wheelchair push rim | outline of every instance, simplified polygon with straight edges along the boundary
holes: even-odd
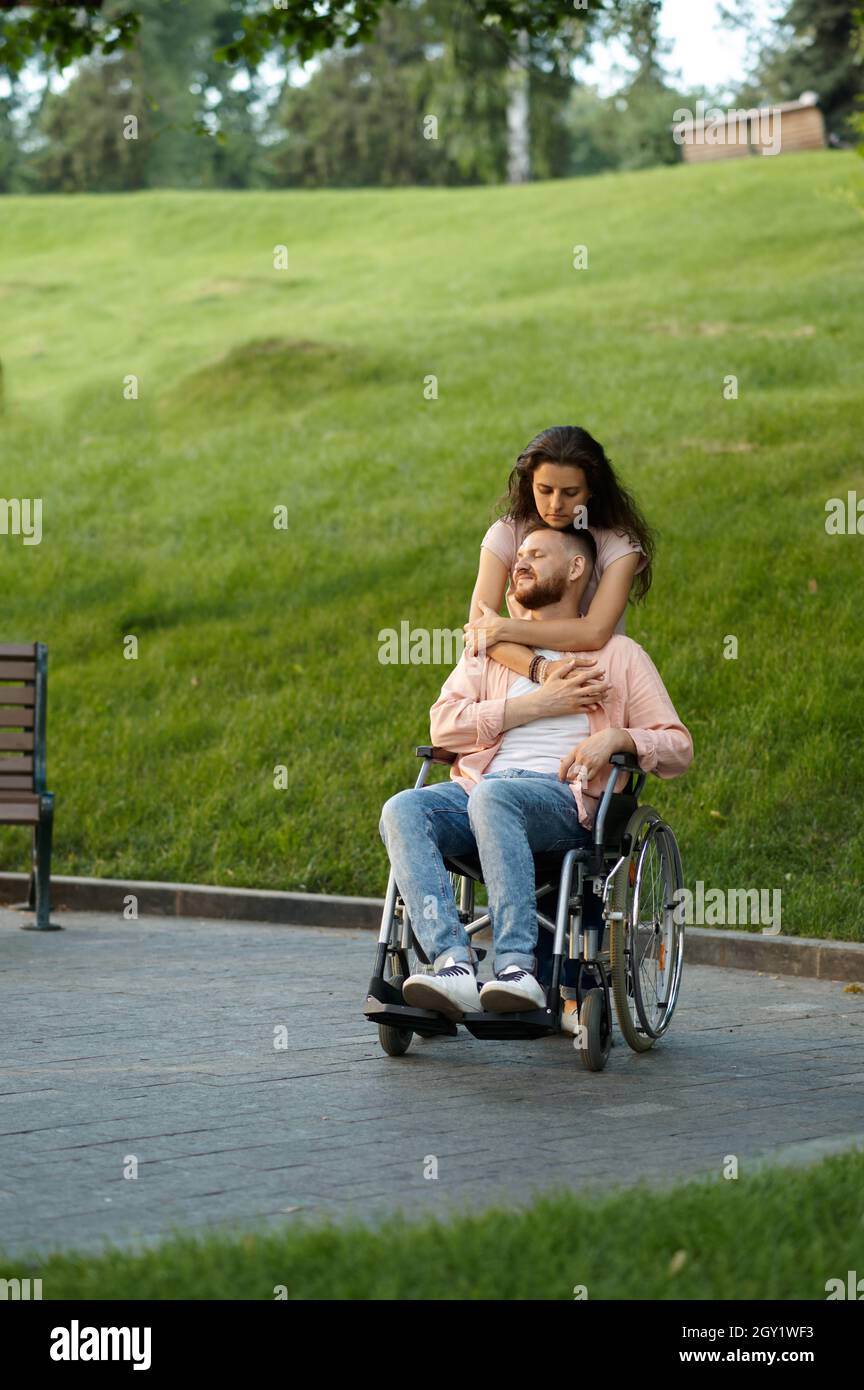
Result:
[[[679,851],[673,832],[653,808],[640,806],[629,822],[626,833],[630,838],[630,853],[620,866],[613,884],[613,916],[611,936],[613,991],[619,1024],[629,1046],[637,1051],[645,1051],[666,1032],[677,1002],[683,965],[684,928],[676,918],[683,878]]]

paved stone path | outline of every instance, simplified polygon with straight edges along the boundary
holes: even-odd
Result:
[[[377,1222],[395,1210],[443,1212],[527,1200],[535,1190],[632,1183],[720,1171],[726,1155],[737,1154],[743,1173],[760,1155],[804,1160],[864,1138],[864,995],[846,993],[842,984],[685,965],[681,1000],[668,1038],[642,1057],[631,1053],[619,1036],[604,1073],[587,1073],[566,1036],[530,1042],[482,1042],[461,1031],[457,1039],[418,1040],[401,1060],[385,1057],[361,1011],[375,950],[372,933],[156,918],[130,922],[93,914],[65,914],[66,931],[42,936],[19,930],[20,917],[0,909],[0,1247],[9,1253],[149,1242],[175,1229],[279,1224],[346,1214]],[[438,1179],[424,1179],[424,1161],[437,1158]],[[133,1157],[138,1178],[123,1178]]]

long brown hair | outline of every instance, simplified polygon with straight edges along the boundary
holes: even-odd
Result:
[[[654,533],[645,520],[633,496],[620,482],[601,444],[586,430],[575,425],[546,428],[532,440],[520,454],[508,480],[508,491],[498,504],[504,508],[503,515],[517,523],[541,522],[536,509],[533,492],[533,473],[540,464],[547,463],[583,468],[591,494],[587,507],[588,527],[622,531],[639,543],[647,558],[647,565],[634,578],[633,599],[643,599],[651,584],[656,543]]]

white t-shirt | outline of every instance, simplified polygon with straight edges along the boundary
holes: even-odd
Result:
[[[589,720],[585,712],[538,719],[506,731],[495,755],[483,774],[503,771],[510,768],[521,768],[544,773],[558,773],[561,759],[590,734]],[[507,690],[507,700],[538,690],[541,686],[525,677],[519,677]],[[565,653],[548,649],[536,649],[539,654],[552,660],[560,659]]]

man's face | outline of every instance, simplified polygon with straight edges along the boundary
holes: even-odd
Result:
[[[514,596],[521,605],[530,610],[541,608],[559,601],[567,590],[572,561],[582,559],[568,550],[560,537],[550,529],[536,530],[526,536],[518,551],[513,574]]]

